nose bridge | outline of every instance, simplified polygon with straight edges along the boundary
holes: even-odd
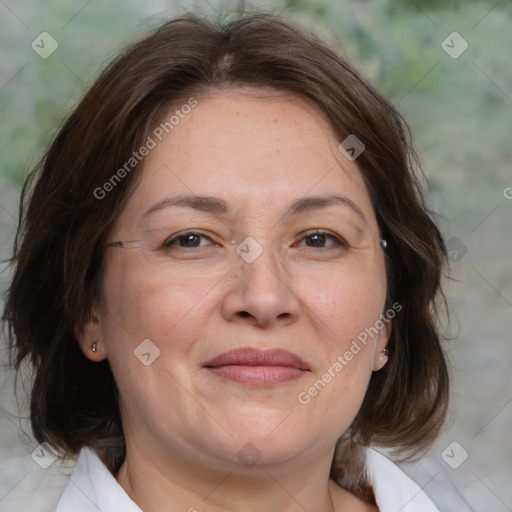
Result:
[[[271,237],[260,237],[258,241],[252,237],[248,237],[240,245],[237,251],[241,259],[240,278],[244,287],[248,287],[269,293],[276,294],[279,292],[288,291],[286,284],[287,271],[280,257],[280,251]]]
[[[240,258],[235,273],[235,280],[227,303],[230,316],[249,316],[259,324],[267,324],[279,318],[287,318],[296,315],[298,307],[295,296],[290,287],[288,272],[280,257],[280,252],[269,236],[258,241],[251,237],[247,237],[237,248],[237,252]]]

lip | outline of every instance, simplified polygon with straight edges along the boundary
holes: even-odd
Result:
[[[220,378],[254,386],[269,386],[299,378],[310,371],[308,364],[298,355],[283,349],[277,349],[265,350],[253,348],[243,348],[225,352],[205,362],[202,366]]]

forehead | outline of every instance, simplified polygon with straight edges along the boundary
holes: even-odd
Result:
[[[141,178],[127,205],[130,215],[140,215],[155,203],[170,195],[183,194],[194,194],[220,197],[240,211],[251,209],[266,212],[276,210],[298,198],[306,196],[339,193],[349,197],[371,218],[373,211],[362,176],[355,162],[348,161],[338,150],[339,141],[326,119],[315,105],[299,97],[246,88],[217,91],[195,96],[197,104],[193,109],[184,109],[179,117],[175,115],[172,129],[163,135],[162,140],[155,139],[156,145],[144,159]],[[156,128],[170,119],[181,106],[174,103],[155,124]]]

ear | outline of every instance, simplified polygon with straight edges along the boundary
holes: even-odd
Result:
[[[89,312],[81,317],[76,323],[74,327],[74,334],[84,355],[90,360],[96,362],[104,360],[106,356],[101,325],[101,312],[99,304],[95,300]]]
[[[378,371],[386,365],[388,361],[387,346],[392,330],[392,321],[384,316],[382,320],[384,326],[379,332],[377,341],[375,349],[374,360],[374,365],[373,370]]]

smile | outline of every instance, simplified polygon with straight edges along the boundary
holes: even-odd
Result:
[[[310,372],[307,363],[297,355],[283,349],[266,350],[247,348],[225,352],[207,361],[202,366],[220,378],[252,386],[270,386],[297,379]]]

